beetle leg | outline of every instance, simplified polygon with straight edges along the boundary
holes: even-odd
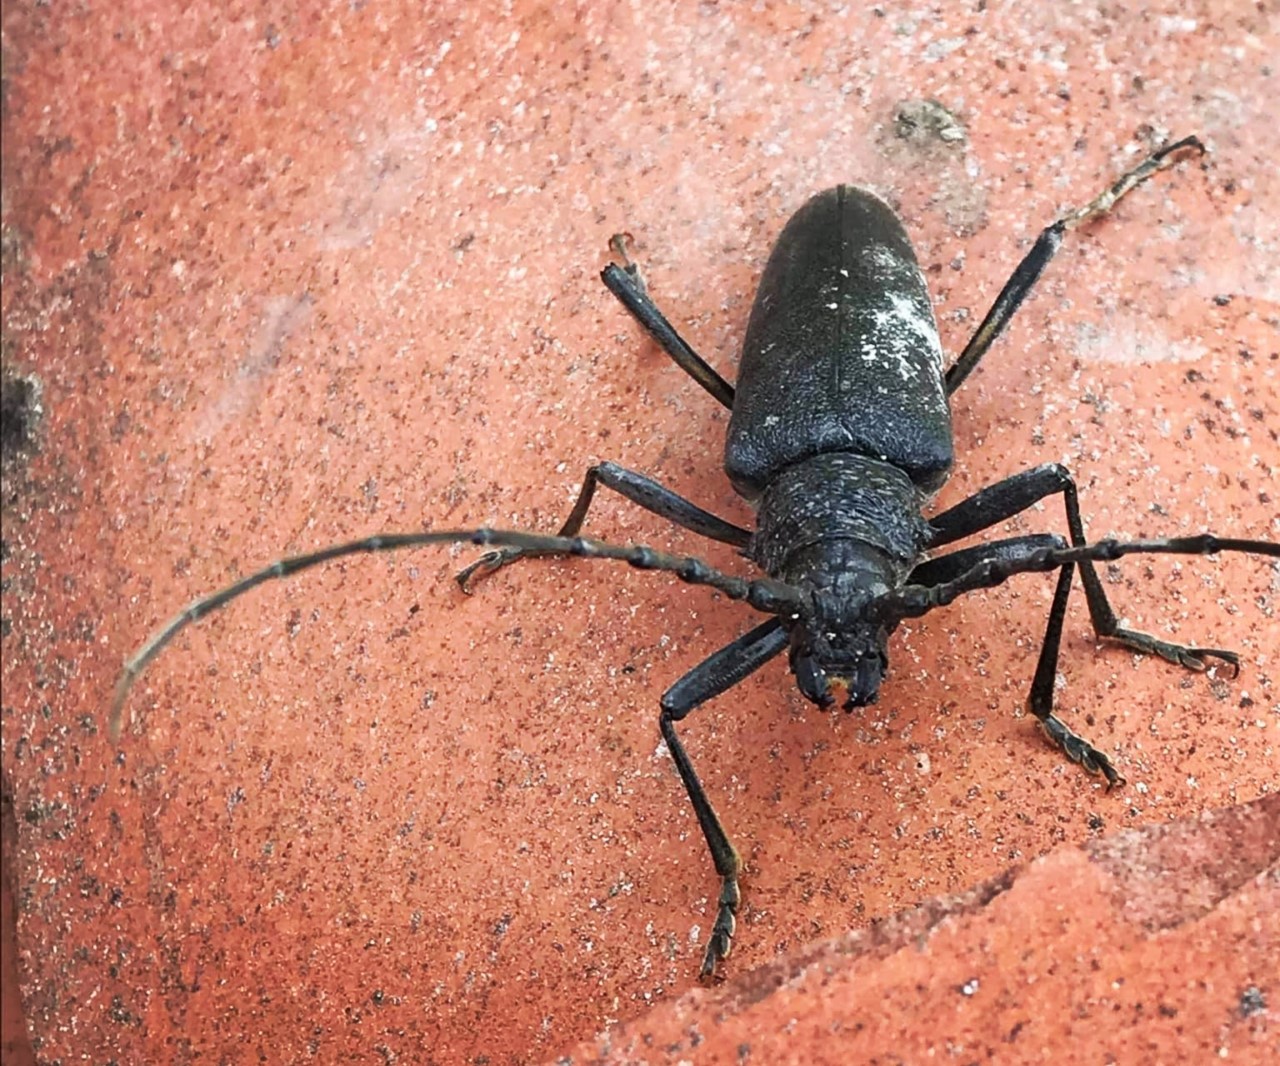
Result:
[[[524,531],[483,529],[385,533],[336,544],[304,554],[285,557],[193,602],[154,632],[125,662],[118,680],[108,727],[113,740],[119,737],[125,700],[131,687],[152,660],[185,628],[258,586],[346,556],[462,542],[522,548],[531,553],[626,562],[637,569],[671,573],[687,583],[712,587],[733,602],[743,602],[766,614],[794,617],[800,605],[800,591],[773,578],[748,579],[723,573],[695,557],[677,556],[637,544],[622,546],[583,537],[556,537]]]
[[[605,462],[589,468],[575,505],[556,536],[573,537],[580,532],[598,484],[603,484],[645,509],[702,536],[741,547],[745,546],[751,536],[750,532],[711,514],[644,475],[629,470],[611,462]],[[456,578],[463,590],[469,592],[472,578],[494,572],[519,558],[563,554],[557,551],[523,547],[506,547],[487,553],[458,573]]]
[[[1005,520],[1025,510],[1043,498],[1058,493],[1063,495],[1071,542],[1075,547],[1086,544],[1076,485],[1070,473],[1060,464],[1046,464],[1011,476],[982,490],[930,521],[937,532],[930,546],[949,543]],[[1154,654],[1188,669],[1203,671],[1209,667],[1208,659],[1219,659],[1232,667],[1234,677],[1239,671],[1239,655],[1228,650],[1180,645],[1159,639],[1146,633],[1121,627],[1092,562],[1082,561],[1079,565],[1093,628],[1099,637],[1116,641],[1141,652]]]
[[[726,408],[733,408],[734,388],[697,354],[679,334],[649,296],[637,266],[625,254],[626,235],[614,235],[609,244],[625,265],[610,264],[601,272],[601,280],[632,316],[685,372]]]
[[[1071,760],[1093,773],[1103,773],[1110,788],[1125,783],[1108,757],[1091,743],[1075,733],[1053,713],[1054,685],[1073,567],[1070,563],[1061,569],[1047,623],[1045,634],[1026,708],[1036,716],[1045,732]],[[934,587],[956,579],[980,563],[996,561],[1018,561],[1041,549],[1067,547],[1065,539],[1055,534],[1032,534],[974,546],[927,561],[916,568],[909,578],[909,583]]]
[[[719,819],[674,728],[674,723],[681,720],[697,707],[736,684],[777,655],[788,645],[788,634],[780,619],[773,618],[756,627],[702,662],[668,689],[661,701],[660,729],[685,787],[722,883],[716,918],[709,937],[700,973],[704,979],[714,977],[717,963],[730,954],[741,896],[738,881],[742,863]]]
[[[912,577],[923,574],[937,584],[908,584],[884,594],[866,608],[867,614],[891,625],[907,618],[920,617],[977,589],[995,587],[1019,573],[1061,571],[1029,704],[1051,737],[1060,744],[1070,757],[1105,774],[1112,785],[1120,782],[1106,757],[1073,733],[1052,715],[1052,694],[1062,627],[1073,567],[1087,563],[1116,560],[1130,554],[1169,554],[1208,555],[1229,551],[1261,555],[1280,559],[1280,543],[1203,534],[1186,537],[1122,541],[1111,539],[1065,547],[1041,546],[1036,536],[958,551],[918,567]],[[956,577],[946,578],[953,571],[960,571]]]
[[[1108,213],[1123,196],[1158,172],[1174,164],[1176,154],[1191,148],[1202,154],[1207,150],[1196,137],[1192,136],[1165,146],[1125,173],[1103,192],[1083,207],[1068,213],[1043,230],[1031,250],[1018,265],[979,327],[956,361],[945,373],[946,395],[951,396],[968,377],[1032,290],[1043,271],[1058,249],[1067,230]]]

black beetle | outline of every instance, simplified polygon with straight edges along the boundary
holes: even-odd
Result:
[[[378,535],[283,560],[195,603],[163,627],[125,664],[112,710],[111,733],[118,737],[124,699],[136,676],[180,629],[258,584],[346,554],[462,540],[502,546],[459,573],[460,585],[527,555],[568,555],[622,559],[637,567],[672,571],[686,581],[712,586],[771,617],[691,670],[662,696],[660,725],[722,879],[718,910],[700,972],[709,977],[732,947],[741,864],[676,733],[674,723],[787,649],[799,690],[824,708],[842,687],[846,710],[875,702],[888,665],[887,640],[898,624],[973,590],[998,584],[1017,572],[1060,571],[1027,706],[1067,756],[1115,785],[1123,782],[1108,757],[1053,715],[1053,687],[1072,574],[1079,567],[1095,633],[1199,671],[1218,658],[1238,672],[1239,657],[1226,650],[1179,646],[1119,626],[1092,564],[1134,553],[1206,554],[1228,549],[1280,557],[1280,543],[1204,536],[1162,540],[1086,543],[1074,480],[1064,468],[1052,463],[1009,477],[926,521],[921,510],[947,479],[954,456],[949,402],[1030,291],[1069,229],[1107,212],[1118,199],[1186,151],[1205,151],[1191,136],[1153,153],[1092,201],[1044,229],[957,360],[946,372],[927,287],[904,229],[890,208],[866,189],[840,186],[811,198],[789,221],[769,258],[752,308],[736,390],[692,351],[650,299],[621,236],[610,242],[624,264],[605,267],[602,281],[679,365],[731,411],[724,466],[736,490],[758,508],[755,533],[705,511],[641,474],[605,462],[590,468],[572,511],[556,536],[483,530]],[[578,536],[598,484],[694,532],[737,547],[770,577],[750,581],[725,575],[694,558],[677,558],[642,546],[616,547]],[[935,556],[934,550],[999,523],[1053,494],[1063,495],[1070,541],[1048,533],[1019,536]]]

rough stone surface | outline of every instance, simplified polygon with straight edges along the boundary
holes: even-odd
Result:
[[[1161,175],[1104,222],[1073,235],[1013,327],[956,399],[957,467],[939,507],[1032,463],[1062,460],[1076,472],[1092,536],[1221,531],[1276,539],[1279,392],[1275,18],[1255,3],[847,5],[381,3],[178,5],[6,3],[3,16],[3,684],[0,767],[16,830],[4,849],[13,888],[22,1001],[39,1061],[540,1061],[691,990],[718,887],[656,725],[658,696],[677,676],[756,621],[704,590],[601,563],[532,563],[491,578],[465,599],[450,580],[468,550],[351,559],[256,591],[178,638],[134,689],[123,743],[111,744],[103,723],[122,658],[189,600],[279,556],[378,530],[483,524],[555,529],[590,462],[614,459],[741,523],[751,519],[719,470],[726,414],[644,338],[597,281],[610,234],[628,229],[654,295],[703,355],[732,378],[755,279],[786,217],[816,190],[840,181],[870,184],[904,216],[935,298],[944,349],[955,354],[1040,227],[1168,136],[1199,132],[1213,152]],[[1103,574],[1118,610],[1139,628],[1241,652],[1241,676],[1194,675],[1093,641],[1082,603],[1072,605],[1057,696],[1064,716],[1115,757],[1130,786],[1110,795],[1045,744],[1022,711],[1052,583],[1029,576],[900,630],[881,703],[854,717],[815,711],[775,665],[688,719],[688,746],[748,865],[731,980],[939,896],[955,896],[1052,850],[1274,795],[1280,715],[1274,566],[1233,558],[1124,561]],[[602,494],[589,531],[694,552],[735,571],[743,561]],[[1196,944],[1174,936],[1099,972],[1139,989],[1152,956],[1175,974],[1197,973]],[[1118,1034],[1140,1023],[1099,980],[1084,1008]],[[1239,908],[1239,930],[1265,915],[1260,890],[1241,888],[1202,920]],[[1066,852],[1071,891],[1106,894],[1103,872]],[[1009,985],[1005,1019],[1045,1018],[1036,989]],[[1052,500],[992,535],[1063,528]],[[1203,1010],[1217,1010],[1253,978],[1236,970]],[[980,913],[1015,921],[1013,888]],[[992,920],[992,950],[1021,941]],[[1192,992],[1169,1001],[1190,1019]]]
[[[979,1062],[1266,1063],[1280,1050],[1275,960],[1280,956],[1280,797],[1271,796],[1251,804],[1166,825],[1126,831],[1081,846],[1068,844],[958,896],[935,900],[830,941],[812,944],[713,990],[690,992],[556,1060],[562,1064],[699,1063],[886,1063],[940,1061]]]

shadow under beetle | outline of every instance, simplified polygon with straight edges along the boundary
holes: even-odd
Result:
[[[259,584],[347,554],[459,541],[500,546],[457,575],[461,585],[523,557],[549,555],[621,559],[638,568],[671,571],[687,582],[708,585],[770,617],[695,667],[661,697],[660,729],[689,796],[723,885],[700,973],[706,978],[729,955],[740,901],[740,861],[675,731],[675,723],[786,650],[802,695],[825,708],[842,688],[846,710],[875,702],[888,666],[887,640],[899,623],[1022,572],[1060,572],[1028,701],[1029,709],[1068,758],[1107,778],[1108,786],[1124,783],[1109,758],[1053,714],[1054,682],[1069,592],[1078,567],[1095,633],[1197,671],[1220,659],[1238,673],[1239,659],[1232,651],[1178,645],[1121,627],[1092,564],[1136,553],[1211,554],[1225,549],[1280,557],[1280,543],[1212,536],[1087,544],[1074,480],[1064,467],[1050,463],[1006,478],[927,520],[921,510],[947,479],[954,457],[949,401],[1023,302],[1070,228],[1107,213],[1122,196],[1185,153],[1206,151],[1190,136],[1150,155],[1093,200],[1044,229],[959,357],[946,372],[928,291],[905,230],[888,206],[867,190],[842,185],[813,197],[788,221],[768,261],[750,314],[736,389],[691,350],[650,298],[621,236],[610,242],[623,264],[605,267],[602,281],[677,364],[730,411],[724,466],[735,489],[758,509],[754,533],[711,514],[646,477],[606,461],[589,469],[575,506],[556,536],[486,529],[379,535],[279,561],[192,605],[159,630],[125,665],[112,709],[111,734],[118,737],[125,698],[136,676],[183,627]],[[693,532],[734,546],[770,576],[749,581],[723,574],[697,559],[676,557],[641,546],[616,546],[578,536],[599,485]],[[1058,493],[1063,498],[1070,541],[1053,534],[1021,535],[936,556],[936,550],[1001,522]]]

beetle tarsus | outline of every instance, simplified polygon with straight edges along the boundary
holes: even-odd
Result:
[[[631,278],[640,294],[647,297],[648,293],[647,286],[638,264],[629,256],[628,247],[634,243],[634,238],[630,232],[613,233],[608,242],[609,248],[619,261],[622,269]]]
[[[487,576],[527,553],[521,549],[508,547],[487,552],[455,575],[455,579],[464,593],[471,594],[473,590],[471,584],[475,579]]]
[[[724,877],[718,904],[718,913],[709,938],[700,973],[702,980],[713,980],[718,977],[717,966],[719,962],[728,958],[732,949],[732,940],[736,927],[736,914],[741,901],[741,896],[736,873]]]
[[[1193,151],[1200,155],[1208,153],[1205,145],[1194,135],[1165,146],[1148,156],[1136,166],[1122,175],[1105,190],[1088,203],[1063,217],[1060,221],[1064,228],[1070,229],[1107,214],[1124,195],[1158,172],[1176,164],[1180,153]]]
[[[1174,664],[1196,672],[1206,672],[1213,664],[1208,660],[1215,659],[1220,660],[1231,668],[1231,679],[1238,677],[1240,670],[1240,658],[1238,654],[1229,650],[1186,646],[1161,640],[1143,632],[1118,628],[1114,631],[1103,635],[1138,651],[1156,655]]]
[[[1116,769],[1108,756],[1071,729],[1055,715],[1051,714],[1041,720],[1041,726],[1049,738],[1056,743],[1071,761],[1080,765],[1090,773],[1101,774],[1106,778],[1108,790],[1123,786],[1126,782]]]

